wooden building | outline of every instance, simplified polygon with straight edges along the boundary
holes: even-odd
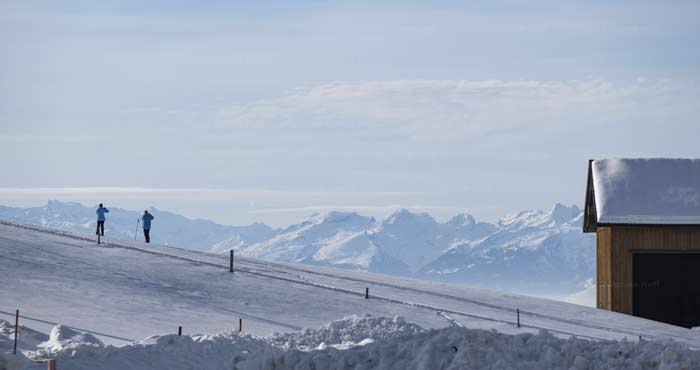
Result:
[[[589,161],[583,231],[597,233],[597,307],[685,327],[700,326],[700,160],[680,159],[604,159]]]

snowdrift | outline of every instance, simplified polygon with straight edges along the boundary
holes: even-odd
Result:
[[[8,322],[0,321],[0,370],[22,370],[45,369],[46,365],[37,361],[56,358],[60,369],[84,370],[159,369],[179,370],[192,369],[286,370],[313,369],[565,369],[696,369],[700,367],[700,353],[674,341],[591,341],[577,338],[561,339],[546,332],[509,335],[490,331],[456,327],[426,330],[399,317],[383,318],[364,315],[347,317],[314,330],[260,337],[228,331],[212,335],[194,335],[186,336],[168,335],[156,336],[121,347],[102,344],[96,337],[57,325],[48,336],[24,327],[20,332],[22,353],[17,356],[9,355],[12,331]],[[47,340],[37,344],[38,338]]]

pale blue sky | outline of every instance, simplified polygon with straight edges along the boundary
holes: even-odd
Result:
[[[267,222],[282,226],[316,210],[336,208],[381,216],[398,205],[428,211],[442,218],[463,210],[490,221],[507,212],[530,208],[548,208],[555,202],[582,204],[587,159],[611,156],[643,156],[700,157],[700,50],[696,45],[700,30],[698,1],[494,1],[366,2],[292,1],[235,3],[220,1],[25,1],[0,3],[0,187],[0,204],[40,204],[50,197],[141,208],[152,206],[227,223]],[[46,189],[66,187],[108,187],[112,189],[72,190]]]

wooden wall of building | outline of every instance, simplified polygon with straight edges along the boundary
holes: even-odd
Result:
[[[597,232],[597,272],[598,288],[597,307],[627,314],[633,314],[633,252],[700,252],[700,227],[654,226],[613,226],[611,227],[598,227]]]
[[[597,249],[596,253],[597,257],[596,267],[597,275],[597,307],[603,309],[612,310],[611,303],[611,268],[612,264],[611,257],[611,231],[609,227],[602,227],[597,229]]]

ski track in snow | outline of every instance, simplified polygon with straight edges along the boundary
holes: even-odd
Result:
[[[285,264],[236,257],[235,272],[267,279],[272,279],[319,288],[356,296],[365,296],[363,291],[353,290],[308,279],[301,274],[309,274],[344,281],[369,284],[369,286],[378,286],[467,303],[509,313],[516,313],[514,308],[447,294],[383,282],[322,272]],[[216,254],[189,251],[167,246],[159,246],[160,249],[165,249],[174,253],[168,253],[121,244],[107,239],[101,246],[108,248],[121,248],[223,269],[228,269],[228,257]],[[515,320],[507,320],[426,304],[408,301],[370,293],[370,299],[429,310],[446,320],[450,326],[462,326],[464,325],[449,315],[466,317],[516,326]],[[665,334],[660,336],[629,330],[608,327],[596,324],[523,310],[520,309],[521,316],[561,323],[588,329],[600,330],[635,338],[642,336],[646,339],[656,339],[671,338],[686,342],[688,338]],[[0,224],[94,243],[96,239],[57,230],[50,230],[37,227],[0,221]],[[575,336],[598,340],[606,340],[611,339],[599,336],[572,332],[549,327],[521,323],[521,327],[540,330],[541,329],[568,336]],[[240,312],[234,312],[238,315],[288,328],[294,330],[300,330],[300,327],[258,317]],[[217,263],[188,257],[181,254],[188,254],[212,258],[226,263]],[[103,269],[103,267],[91,265],[91,267]],[[79,263],[86,263],[83,261],[75,261]]]

